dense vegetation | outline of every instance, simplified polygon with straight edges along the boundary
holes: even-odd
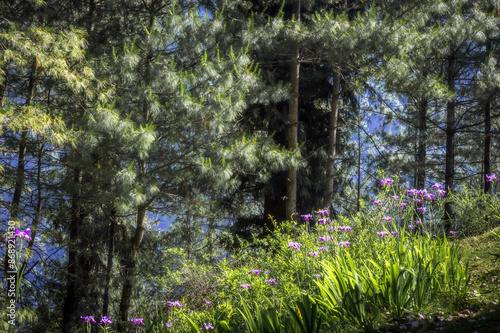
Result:
[[[425,330],[432,317],[498,301],[494,296],[480,296],[482,281],[498,269],[493,260],[499,249],[483,250],[482,258],[491,264],[486,273],[475,267],[474,236],[498,245],[498,238],[489,231],[500,224],[498,165],[500,82],[500,4],[494,0],[383,0],[85,0],[0,0],[0,195],[2,278],[5,288],[0,297],[2,330],[24,332],[91,332],[102,331],[197,332],[202,329],[223,332],[312,332],[372,330],[412,316],[418,319],[413,329]],[[9,317],[11,303],[15,310],[15,318]]]

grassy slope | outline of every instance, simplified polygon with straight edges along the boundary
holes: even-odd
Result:
[[[470,261],[471,281],[471,291],[470,296],[465,303],[459,306],[459,311],[451,305],[441,304],[430,310],[428,314],[414,316],[409,314],[405,319],[389,320],[389,324],[379,327],[379,332],[442,332],[465,333],[500,332],[500,260],[495,260],[491,253],[500,254],[500,240],[491,231],[479,236],[456,240],[464,250],[466,258]],[[492,231],[500,235],[500,226]]]

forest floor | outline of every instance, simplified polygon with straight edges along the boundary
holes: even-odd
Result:
[[[407,315],[402,319],[388,319],[386,324],[380,326],[377,332],[404,332],[421,333],[425,332],[488,333],[500,332],[500,259],[495,258],[492,253],[500,255],[500,239],[492,233],[500,234],[500,226],[479,236],[456,240],[465,252],[465,256],[469,261],[471,276],[470,286],[471,290],[469,297],[457,306],[439,304],[417,315]]]

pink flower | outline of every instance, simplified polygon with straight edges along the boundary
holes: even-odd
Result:
[[[273,284],[277,285],[275,284],[277,284],[276,279],[268,279],[270,280],[266,280],[266,282],[268,285]]]
[[[311,257],[312,256],[317,257],[318,255],[318,253],[316,252],[310,252],[308,256]]]
[[[381,200],[377,200],[373,202],[373,205],[378,205],[382,204],[382,201]]]
[[[350,242],[344,241],[343,242],[339,242],[339,247],[348,247],[350,246]]]
[[[391,222],[392,220],[392,218],[390,217],[385,217],[381,220],[384,221]]]
[[[313,274],[313,277],[318,278],[320,278],[321,280],[322,276],[321,274]]]
[[[305,221],[309,220],[307,219],[313,220],[313,216],[311,214],[307,214],[305,215],[301,215],[301,216],[304,220]]]
[[[183,307],[183,303],[182,305],[179,301],[173,301],[175,302],[169,301],[167,302],[170,307]]]
[[[29,241],[33,240],[32,239],[29,235],[31,233],[31,229],[29,228],[26,229],[26,231],[21,231],[16,228],[15,227],[15,232],[16,236],[20,237],[21,238],[25,238]]]
[[[378,184],[381,185],[385,186],[389,186],[392,184],[390,183],[394,181],[390,179],[382,179],[382,181]]]
[[[247,284],[242,284],[241,286],[240,284],[240,289],[246,289],[250,290],[252,288],[251,285]]]
[[[444,186],[437,183],[435,183],[432,187],[432,188],[437,189],[442,189],[443,187]]]

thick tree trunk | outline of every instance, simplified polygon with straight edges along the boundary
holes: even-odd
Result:
[[[453,190],[455,169],[454,170],[455,158],[455,147],[454,142],[456,130],[455,125],[455,98],[454,98],[447,102],[446,144],[445,178],[445,184],[446,196],[447,198],[451,190]],[[448,61],[447,77],[448,83],[448,90],[451,92],[455,92],[455,84],[454,80],[455,72],[455,59],[451,56]],[[452,204],[450,201],[445,203],[444,226],[447,233],[450,230],[452,221],[453,211]]]
[[[333,85],[331,107],[330,121],[329,128],[329,135],[328,156],[326,172],[326,187],[325,196],[323,202],[323,208],[329,208],[331,204],[333,197],[333,190],[335,170],[335,166],[334,164],[336,155],[337,139],[338,106],[339,99],[340,95],[340,71],[335,71],[333,79]]]
[[[290,75],[292,94],[290,98],[288,124],[288,149],[293,150],[297,148],[298,138],[299,89],[300,55],[299,49],[298,45],[294,51],[294,56],[291,62],[291,73]],[[287,219],[292,219],[293,215],[296,211],[297,193],[297,167],[289,167],[287,181],[286,215]],[[300,7],[301,5],[300,0],[295,0],[293,4],[293,13],[296,20],[300,20]]]
[[[124,271],[124,281],[119,308],[119,313],[120,321],[118,327],[118,332],[124,332],[129,318],[130,302],[134,284],[135,272],[138,251],[144,235],[146,216],[146,207],[140,206],[138,209],[136,230],[134,236],[131,240],[128,248],[128,252],[126,255]]]

